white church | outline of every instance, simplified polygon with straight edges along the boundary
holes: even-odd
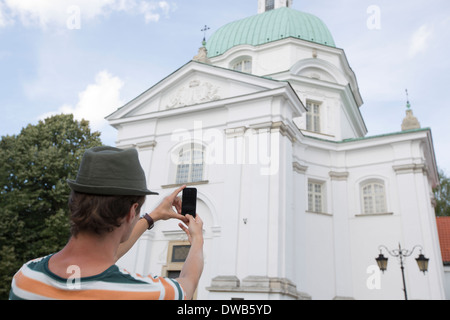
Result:
[[[337,47],[328,28],[318,17],[292,9],[292,0],[258,0],[258,14],[223,26],[206,41],[193,59],[109,116],[107,120],[118,131],[117,148],[137,148],[148,179],[148,187],[162,195],[147,198],[145,210],[149,211],[180,185],[186,184],[198,188],[197,213],[204,219],[205,267],[196,295],[197,299],[249,299],[258,300],[281,299],[404,299],[401,268],[398,259],[382,251],[389,260],[387,272],[381,273],[376,261],[382,244],[391,250],[401,247],[410,250],[420,245],[405,262],[405,283],[409,299],[445,299],[443,266],[437,232],[432,188],[439,184],[431,130],[422,128],[407,105],[407,115],[399,132],[370,137],[360,110],[363,104],[356,78],[343,49]],[[153,230],[147,232],[118,264],[133,272],[178,277],[189,247],[186,237],[175,221],[159,222]],[[422,252],[429,260],[428,273],[420,272],[415,259]]]

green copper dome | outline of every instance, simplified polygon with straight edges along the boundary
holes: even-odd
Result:
[[[328,28],[320,19],[313,15],[284,7],[277,9],[268,11],[254,16],[230,23],[221,28],[211,36],[206,45],[209,57],[214,57],[220,55],[235,46],[246,44],[256,46],[275,41],[285,38],[292,37],[313,42],[324,45],[335,47],[333,38]]]

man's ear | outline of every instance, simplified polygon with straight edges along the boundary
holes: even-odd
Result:
[[[138,205],[140,204],[136,203],[131,206],[129,211],[127,215],[127,222],[129,222],[133,221],[138,214],[137,209],[140,206]]]

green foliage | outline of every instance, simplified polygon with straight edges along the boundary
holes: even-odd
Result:
[[[67,184],[66,179],[75,179],[83,155],[86,149],[101,145],[100,133],[96,132],[91,133],[88,121],[75,121],[72,115],[58,115],[46,119],[35,125],[29,125],[21,131],[19,135],[1,137],[0,146],[0,299],[7,298],[12,277],[22,264],[32,259],[47,255],[61,249],[66,243],[69,237],[69,222],[67,204],[70,189]]]
[[[434,194],[436,201],[436,208],[435,208],[437,216],[450,216],[450,178],[446,176],[444,171],[439,170],[439,175],[440,185],[434,189]]]

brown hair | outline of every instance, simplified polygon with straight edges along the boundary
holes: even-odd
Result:
[[[112,231],[121,226],[121,220],[126,216],[133,204],[138,203],[136,213],[139,214],[141,208],[145,201],[145,196],[108,196],[85,194],[72,191],[69,198],[69,202],[71,233],[75,237],[81,232],[94,233],[101,236]]]

